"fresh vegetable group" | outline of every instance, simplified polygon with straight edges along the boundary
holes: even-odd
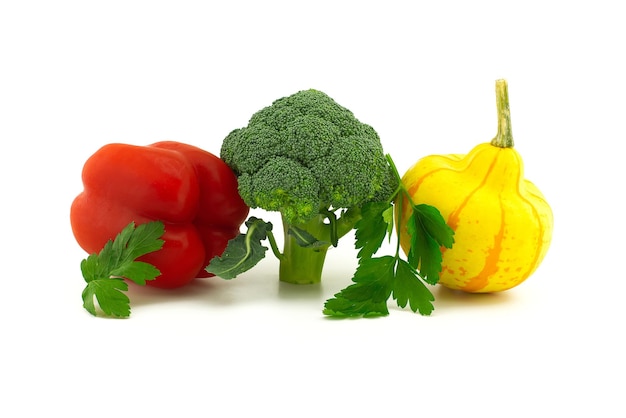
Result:
[[[469,292],[490,292],[508,289],[522,282],[535,270],[547,252],[552,232],[552,211],[537,188],[523,177],[522,161],[512,142],[506,81],[497,80],[498,134],[490,144],[480,144],[467,155],[432,156],[421,159],[401,177],[390,155],[384,153],[379,136],[372,127],[359,121],[350,111],[319,90],[305,90],[280,99],[254,114],[246,127],[235,129],[224,138],[219,158],[199,148],[169,140],[146,146],[107,144],[86,161],[83,171],[84,190],[72,203],[70,215],[72,230],[80,246],[91,255],[80,264],[87,286],[83,294],[83,306],[96,316],[96,301],[104,315],[126,317],[131,313],[124,280],[164,288],[180,287],[199,277],[217,276],[229,280],[253,268],[266,254],[266,241],[279,262],[279,280],[306,285],[321,282],[327,250],[349,232],[355,230],[358,265],[350,285],[325,303],[323,314],[336,317],[388,315],[387,302],[392,297],[399,305],[428,316],[432,311],[434,298],[427,285],[439,284]],[[244,222],[251,207],[281,213],[283,248],[278,247],[271,223],[253,216]],[[397,245],[394,254],[378,256],[382,242],[395,231]]]

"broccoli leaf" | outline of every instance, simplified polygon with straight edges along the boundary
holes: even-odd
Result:
[[[411,239],[411,244],[408,256],[408,263],[418,269],[422,278],[430,284],[436,284],[439,279],[439,273],[441,272],[442,256],[441,247],[451,248],[454,242],[454,231],[448,226],[438,210],[430,205],[421,204],[413,207],[413,211],[407,222],[407,229]]]
[[[229,241],[225,250],[221,256],[217,256],[213,258],[205,269],[208,272],[225,279],[232,279],[253,267],[264,258],[267,247],[261,246],[261,241],[266,240],[272,229],[272,224],[255,217],[250,217],[246,222],[247,229],[246,234],[242,233]]]
[[[288,230],[288,234],[294,238],[299,246],[306,248],[317,248],[329,246],[330,244],[329,242],[320,240],[304,229],[293,226],[289,226]]]
[[[128,290],[128,285],[122,278],[128,279],[140,285],[145,285],[146,281],[155,279],[160,273],[157,268],[145,262],[135,261],[136,258],[161,249],[165,241],[159,238],[164,234],[164,225],[160,220],[136,226],[134,222],[129,223],[113,240],[109,240],[98,254],[91,254],[81,262],[81,269],[83,277],[87,284],[82,294],[84,308],[93,315],[97,315],[94,299],[96,299],[100,308],[106,315],[116,317],[128,317],[130,313],[130,300],[123,292]]]

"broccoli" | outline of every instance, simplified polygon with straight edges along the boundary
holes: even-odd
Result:
[[[302,91],[275,101],[252,116],[247,126],[230,132],[224,140],[220,152],[221,157],[237,175],[240,195],[248,206],[281,213],[284,234],[283,252],[278,252],[272,235],[272,248],[280,261],[279,280],[292,283],[319,283],[328,247],[337,245],[338,240],[352,230],[361,217],[361,208],[365,203],[387,199],[397,190],[398,182],[386,159],[378,134],[372,127],[357,120],[351,111],[341,106],[323,92],[311,89]]]

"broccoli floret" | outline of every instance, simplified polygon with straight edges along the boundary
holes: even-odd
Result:
[[[299,222],[305,222],[318,213],[321,204],[320,197],[320,186],[312,174],[310,169],[304,166],[295,160],[282,156],[272,158],[254,174],[244,172],[239,177],[239,191],[249,207],[259,207],[269,211],[277,211],[282,213],[284,218],[292,223]]]
[[[232,131],[224,140],[221,149],[221,157],[233,170],[238,177],[241,197],[250,207],[281,212],[285,233],[285,246],[281,259],[281,280],[293,282],[315,282],[321,280],[321,269],[327,249],[337,239],[352,230],[358,220],[361,206],[370,201],[387,199],[396,189],[397,182],[386,160],[378,134],[372,127],[357,120],[351,111],[341,106],[323,92],[315,90],[304,90],[290,96],[279,99],[253,115],[246,127]],[[327,244],[310,248],[294,245],[292,234],[295,228],[306,231]],[[312,268],[312,263],[322,261],[317,268]],[[307,271],[317,271],[313,278]],[[289,263],[289,269],[282,268]]]

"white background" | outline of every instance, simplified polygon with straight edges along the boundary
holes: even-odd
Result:
[[[66,416],[304,416],[473,416],[490,417],[571,416],[624,417],[624,400],[624,251],[623,158],[625,104],[624,13],[616,1],[416,1],[217,2],[111,1],[5,1],[0,7],[0,171],[3,229],[0,349],[0,416],[20,417],[59,414]],[[275,259],[267,258],[252,272],[230,282],[214,278],[171,293],[145,288],[131,290],[132,314],[128,320],[93,318],[82,308],[80,260],[86,256],[73,240],[69,224],[69,205],[82,188],[80,173],[84,161],[103,144],[117,141],[142,145],[165,139],[191,143],[218,154],[222,137],[277,98],[311,87],[324,91],[377,130],[402,173],[421,156],[437,153],[463,153],[494,136],[496,128],[495,79],[508,79],[514,138],[526,165],[526,177],[535,182],[552,204],[555,217],[554,239],[546,259],[537,272],[519,287],[503,294],[462,296],[434,288],[436,311],[428,318],[392,307],[388,318],[332,321],[321,314],[323,302],[350,282],[356,252],[348,236],[329,254],[321,287],[280,286]]]

